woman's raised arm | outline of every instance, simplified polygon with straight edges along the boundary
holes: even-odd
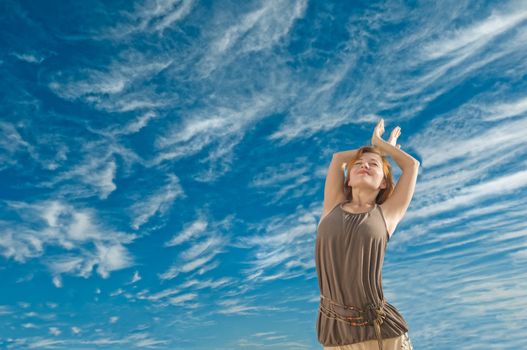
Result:
[[[338,152],[333,154],[327,173],[325,182],[323,208],[321,219],[328,213],[338,204],[346,199],[346,195],[344,189],[344,174],[342,168],[342,164],[347,160],[349,161],[356,150],[352,150],[354,151]]]
[[[397,164],[403,171],[406,169],[411,169],[420,164],[418,160],[417,160],[407,153],[400,149],[400,145],[395,145],[398,136],[401,134],[400,127],[394,128],[388,142],[382,139],[382,135],[384,132],[384,121],[382,118],[378,123],[374,130],[372,137],[371,143],[379,149],[383,155],[388,155],[392,157]],[[396,140],[393,143],[392,140]]]
[[[372,138],[372,144],[380,149],[383,154],[391,156],[397,164],[402,169],[402,174],[398,180],[393,193],[382,205],[383,212],[389,228],[389,232],[390,236],[394,232],[397,225],[403,218],[412,199],[414,193],[420,162],[405,152],[401,150],[398,146],[393,143],[387,142],[382,139],[382,135],[384,131],[384,122],[381,118],[375,129]],[[390,139],[396,139],[400,133],[400,128],[396,127],[392,132]]]

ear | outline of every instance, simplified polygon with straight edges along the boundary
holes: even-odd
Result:
[[[385,189],[387,187],[386,182],[386,181],[383,177],[383,179],[380,186],[381,189]]]

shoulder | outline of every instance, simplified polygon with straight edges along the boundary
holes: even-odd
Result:
[[[326,211],[324,210],[319,221],[318,227],[320,225],[324,219],[338,207],[345,201],[341,201],[334,205],[333,206],[330,210]]]

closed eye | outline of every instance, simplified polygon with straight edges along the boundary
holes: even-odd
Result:
[[[371,163],[371,165],[379,166],[378,165],[378,163]],[[356,162],[355,165],[359,165],[363,163],[360,162]]]

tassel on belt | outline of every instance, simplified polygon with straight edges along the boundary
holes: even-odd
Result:
[[[346,316],[340,315],[332,309],[328,309],[320,303],[320,310],[326,316],[348,324],[354,326],[373,326],[376,334],[379,346],[379,350],[383,350],[381,331],[380,327],[386,316],[384,311],[385,301],[383,298],[379,304],[370,303],[365,305],[364,309],[358,308],[359,307],[340,304],[322,295],[321,298],[327,300],[330,304],[339,306],[345,309],[353,310],[359,313],[359,316]]]

